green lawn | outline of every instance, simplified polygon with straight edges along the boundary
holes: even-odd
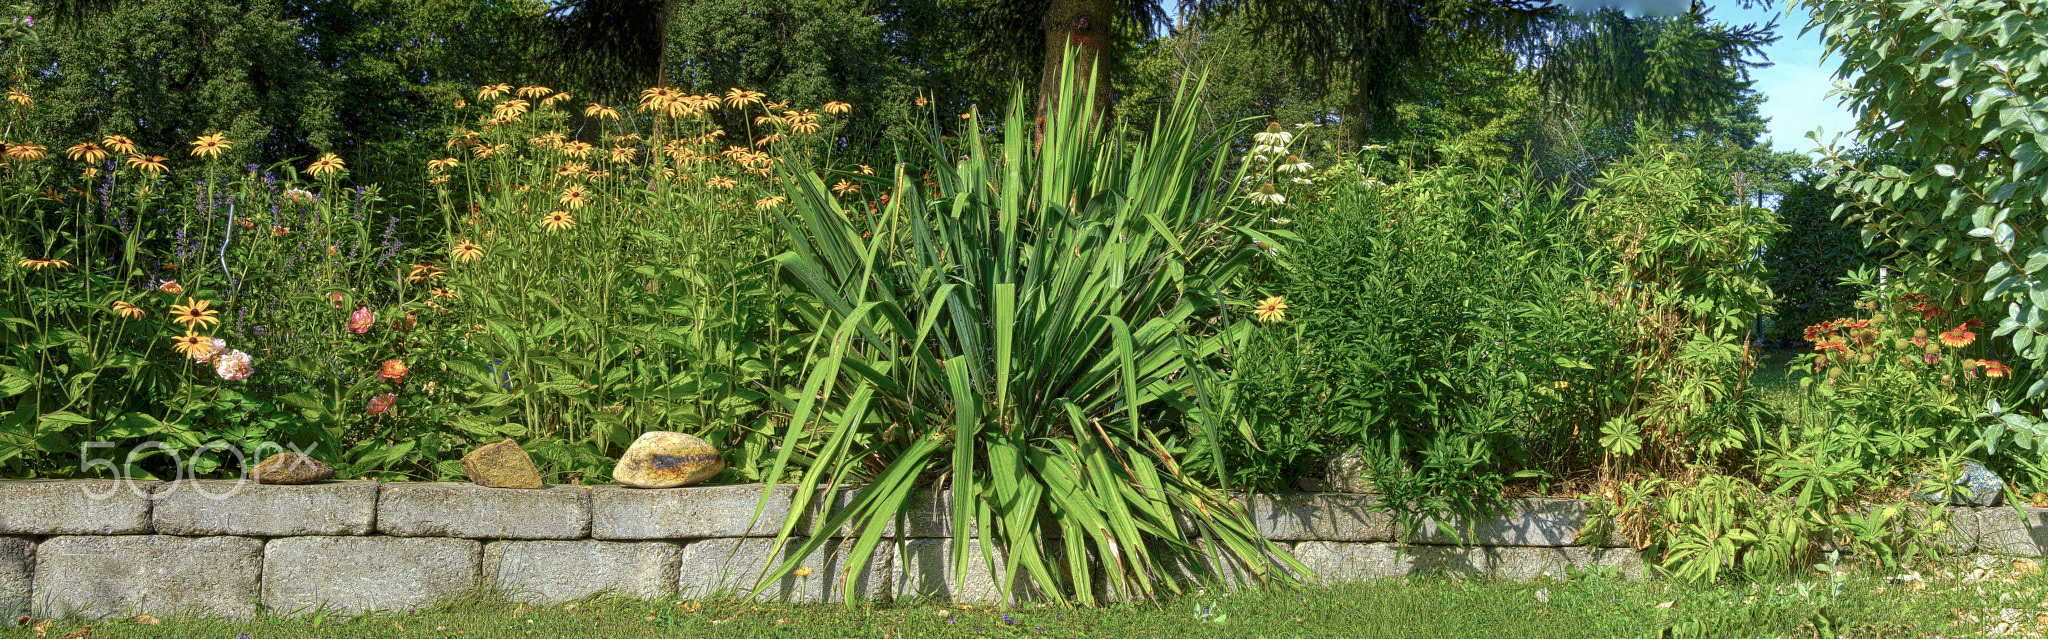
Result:
[[[239,621],[199,618],[164,619],[159,626],[123,621],[57,620],[46,629],[48,639],[59,639],[89,624],[92,638],[193,638],[447,637],[469,639],[528,637],[861,637],[1112,637],[1118,639],[1201,637],[1471,637],[1487,639],[1581,637],[1934,637],[1990,636],[1999,623],[2015,623],[2006,636],[2035,636],[2048,626],[2034,616],[2048,610],[2041,574],[2023,574],[2001,561],[1986,571],[1967,565],[1920,588],[1870,576],[1848,577],[1839,585],[1823,578],[1768,587],[1751,584],[1696,588],[1661,582],[1638,583],[1590,575],[1528,583],[1425,579],[1297,590],[1280,589],[1224,595],[1193,593],[1167,601],[1084,609],[1032,606],[1011,610],[914,602],[846,607],[827,604],[794,605],[720,600],[597,598],[568,605],[528,606],[480,595],[405,614],[380,613],[350,617],[303,613]],[[0,638],[34,637],[33,628],[0,630]]]

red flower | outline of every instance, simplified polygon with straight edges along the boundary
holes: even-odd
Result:
[[[372,397],[367,406],[367,413],[370,415],[380,415],[385,413],[392,409],[396,401],[395,393],[385,393]]]
[[[2012,372],[2011,368],[2003,364],[1997,360],[1984,360],[1980,363],[1985,367],[1985,376],[1993,378],[1999,378],[2007,376]]]
[[[1943,344],[1952,348],[1960,348],[1974,342],[1975,334],[1967,330],[1967,325],[1960,325],[1951,330],[1942,333],[1938,336]]]

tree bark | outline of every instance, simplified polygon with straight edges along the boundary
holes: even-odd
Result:
[[[1096,88],[1093,108],[1097,114],[1107,113],[1111,103],[1107,79],[1107,69],[1098,69],[1096,63],[1110,47],[1115,0],[1052,0],[1044,18],[1045,52],[1038,103],[1034,146],[1042,146],[1044,132],[1052,99],[1060,90],[1061,67],[1066,49],[1071,45],[1076,49],[1074,99],[1086,99],[1090,86],[1089,78],[1093,75]]]

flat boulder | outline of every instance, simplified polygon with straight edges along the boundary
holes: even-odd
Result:
[[[282,452],[260,461],[249,473],[249,478],[260,484],[306,484],[333,479],[335,472],[332,467],[316,459],[298,452]]]
[[[527,452],[510,439],[478,447],[463,457],[461,463],[470,482],[483,486],[495,488],[538,489],[544,487],[535,465]]]
[[[716,475],[725,468],[720,452],[711,444],[689,434],[661,431],[651,431],[640,436],[628,449],[614,468],[613,477],[621,485],[638,488],[671,488],[699,483]]]

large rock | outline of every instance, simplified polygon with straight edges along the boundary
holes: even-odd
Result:
[[[334,468],[309,456],[295,452],[282,452],[263,460],[250,470],[248,477],[262,484],[274,484],[295,485],[308,484],[334,478]]]
[[[155,530],[162,534],[197,536],[224,535],[273,537],[315,535],[366,535],[373,532],[378,496],[378,483],[369,481],[351,481],[304,485],[263,485],[240,480],[207,480],[164,483],[156,486],[152,516]]]
[[[325,604],[351,614],[372,610],[402,610],[414,608],[478,586],[482,542],[445,538],[404,538],[369,536],[365,537],[294,537],[271,540],[263,550],[262,597],[265,606],[279,614],[310,610]]]
[[[117,480],[58,481],[54,480],[0,481],[0,534],[35,535],[111,535],[147,533],[151,531],[149,495],[157,483],[152,481],[136,482]]]
[[[2018,514],[2010,507],[1978,509],[1975,513],[1974,522],[1974,550],[1978,552],[2016,556],[2041,557],[2048,548],[2048,509],[2020,506]]]
[[[32,588],[32,570],[35,544],[27,538],[11,537],[0,537],[0,627],[7,627],[16,618],[28,613]]]
[[[711,595],[750,596],[764,600],[815,601],[840,601],[849,590],[855,600],[872,600],[887,597],[893,564],[890,544],[879,544],[864,566],[848,566],[847,556],[855,540],[833,540],[810,554],[800,565],[811,570],[807,576],[787,575],[776,581],[756,585],[757,578],[777,564],[772,538],[725,538],[691,542],[684,547],[678,584],[679,593],[690,598]],[[785,552],[794,550],[807,540],[800,537],[788,538]]]
[[[623,455],[613,471],[613,479],[623,485],[638,488],[670,488],[691,485],[713,477],[724,469],[724,463],[717,449],[707,442],[688,434],[660,431],[651,431],[639,436]]]
[[[577,600],[605,590],[646,600],[674,594],[680,569],[681,545],[660,541],[630,542],[581,541],[500,541],[487,544],[483,554],[484,582],[508,593],[515,600],[539,603],[553,603]]]
[[[246,617],[254,614],[264,542],[246,537],[182,537],[151,535],[123,536],[63,536],[47,539],[37,546],[33,586],[33,616],[47,618],[75,613],[94,618],[122,617],[145,613],[163,617],[187,610],[215,616]]]
[[[589,492],[585,487],[557,485],[534,491],[504,491],[466,483],[441,483],[422,482],[384,484],[378,504],[377,529],[385,534],[404,537],[438,536],[491,539],[579,539],[587,536],[590,530],[591,513]]]
[[[482,446],[461,458],[461,463],[469,480],[475,484],[495,488],[540,489],[543,485],[537,469],[530,456],[510,438],[499,442]]]
[[[613,486],[598,486],[590,488],[592,521],[591,536],[598,539],[618,540],[773,536],[778,533],[791,504],[796,486],[785,484],[775,486],[757,521],[752,518],[765,487],[760,484],[645,490]]]

